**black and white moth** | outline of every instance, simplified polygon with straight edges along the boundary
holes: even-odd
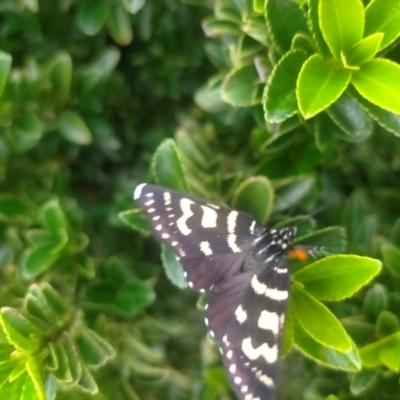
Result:
[[[205,310],[205,322],[211,335],[218,344],[231,385],[239,400],[272,400],[276,389],[279,354],[281,349],[290,281],[286,257],[287,252],[292,249],[292,241],[296,231],[296,227],[288,227],[277,230],[264,227],[247,214],[185,194],[161,187],[143,183],[134,190],[134,198],[149,220],[157,238],[174,251],[183,267],[185,276],[190,287],[209,294],[209,301]]]

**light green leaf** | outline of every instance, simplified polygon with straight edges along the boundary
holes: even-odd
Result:
[[[379,273],[381,266],[381,262],[370,258],[351,255],[334,255],[319,260],[303,268],[292,276],[293,280],[302,284],[307,292],[318,299],[330,301],[338,301],[352,295]]]
[[[132,14],[136,14],[144,5],[145,4],[145,0],[122,0],[122,3],[128,12]]]
[[[253,7],[254,11],[260,13],[264,13],[265,9],[264,10],[265,3],[264,5],[265,1],[263,0],[253,0]]]
[[[80,145],[87,145],[91,143],[92,137],[90,132],[84,121],[80,115],[73,111],[65,111],[60,114],[58,121],[58,125],[61,135],[67,140],[73,143]]]
[[[295,34],[301,32],[308,33],[306,17],[301,7],[294,0],[266,0],[265,4],[267,25],[269,29],[271,36],[279,50],[284,53],[290,50],[291,44]]]
[[[227,103],[235,107],[248,107],[260,103],[261,99],[261,92],[262,86],[260,83],[260,79],[254,64],[248,64],[235,69],[234,69],[226,75],[221,87],[221,98]]]
[[[294,342],[296,347],[304,354],[308,357],[328,367],[336,369],[354,372],[360,370],[361,366],[360,358],[358,354],[357,349],[354,345],[346,352],[340,352],[331,347],[327,347],[316,341],[305,331],[299,322],[295,319],[294,332]]]
[[[375,56],[378,51],[383,38],[383,33],[376,33],[371,35],[364,38],[360,41],[351,47],[345,54],[345,67],[347,66],[351,68],[355,66],[359,66],[371,60]]]
[[[161,257],[165,272],[170,281],[176,286],[181,289],[186,288],[188,285],[184,275],[183,267],[182,266],[177,259],[173,251],[169,249],[165,246],[162,246]]]
[[[82,375],[82,376],[79,382],[78,381],[78,386],[85,392],[89,393],[93,395],[97,393],[98,393],[98,388],[96,383],[93,377],[90,372],[87,368],[83,368]]]
[[[290,51],[283,56],[270,75],[268,83],[265,89],[263,102],[265,113],[265,118],[272,123],[279,123],[293,115],[298,111],[296,92],[296,84],[299,73],[307,57],[302,51]]]
[[[362,39],[364,27],[364,9],[361,0],[319,0],[319,13],[320,27],[324,38],[335,58],[340,60],[340,53],[348,51],[351,47]]]
[[[298,78],[297,85],[297,98],[299,107],[302,114],[306,119],[311,117],[330,106],[333,102],[337,100],[347,87],[351,77],[351,71],[335,69],[328,64],[317,54],[308,59],[303,65]]]
[[[187,192],[188,188],[182,162],[181,162],[178,150],[173,139],[167,139],[162,142],[153,155],[152,162],[152,169],[153,175],[157,183],[162,186],[171,188],[180,191]]]
[[[151,227],[149,223],[147,218],[143,214],[142,209],[132,209],[134,210],[129,210],[118,213],[118,216],[124,224],[128,225],[131,228],[140,232],[145,236],[149,236],[151,233]]]
[[[383,39],[380,45],[380,50],[388,46],[398,38],[400,34],[400,4],[398,1],[388,0],[371,0],[365,10],[365,30],[364,35],[367,36],[379,32],[385,33]]]
[[[298,286],[295,283],[292,287],[290,300],[294,315],[304,330],[316,341],[327,347],[330,347],[340,352],[345,352],[350,350],[353,344],[350,338],[340,323],[328,308]]]
[[[351,81],[359,93],[369,101],[374,104],[389,111],[400,114],[400,65],[389,60],[385,59],[374,59],[361,66],[359,70],[354,72]]]
[[[51,200],[44,205],[42,209],[43,217],[43,223],[46,229],[50,232],[56,235],[60,232],[60,230],[66,229],[66,225],[65,216],[62,210],[58,201],[56,200]]]
[[[233,201],[232,203],[234,208],[250,214],[256,220],[264,224],[267,221],[272,209],[273,200],[274,194],[272,186],[269,180],[263,176],[254,176],[256,177],[251,177],[242,182],[236,190],[233,196]]]
[[[26,369],[33,383],[36,392],[36,396],[41,400],[46,400],[46,395],[43,383],[43,369],[41,360],[37,357],[29,357],[26,363]]]

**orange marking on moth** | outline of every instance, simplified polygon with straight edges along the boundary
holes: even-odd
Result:
[[[288,256],[292,258],[297,259],[301,261],[305,261],[307,260],[309,255],[308,254],[305,250],[297,248],[294,248],[288,251]]]

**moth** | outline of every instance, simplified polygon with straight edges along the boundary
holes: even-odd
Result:
[[[205,322],[210,333],[219,347],[229,381],[239,400],[272,400],[276,391],[278,364],[282,343],[289,292],[290,280],[286,255],[290,252],[298,253],[300,259],[302,250],[296,250],[292,244],[296,231],[296,227],[286,227],[277,230],[265,227],[245,213],[189,195],[154,185],[144,183],[137,186],[134,192],[134,198],[148,219],[157,238],[174,252],[183,267],[185,276],[190,287],[200,292],[208,292],[209,300],[205,308]]]

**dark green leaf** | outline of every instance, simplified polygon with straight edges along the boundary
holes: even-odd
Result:
[[[328,46],[325,41],[320,28],[319,21],[319,13],[318,9],[319,4],[319,0],[308,0],[309,10],[308,14],[309,22],[309,26],[315,43],[318,49],[318,52],[326,59],[331,57],[331,53]]]
[[[163,263],[164,269],[169,280],[176,286],[182,289],[188,286],[185,278],[183,272],[183,268],[177,259],[173,251],[164,246],[162,246],[161,258]]]
[[[265,118],[272,123],[278,123],[295,114],[298,110],[296,94],[296,84],[299,72],[307,58],[306,54],[300,51],[290,51],[284,55],[274,69],[269,78],[269,81],[265,89],[263,102],[265,111]]]
[[[351,376],[350,388],[351,394],[357,397],[365,393],[376,383],[378,376],[378,371],[374,370],[363,370],[357,373],[356,373]]]
[[[387,243],[381,246],[382,255],[383,257],[384,265],[394,277],[399,278],[400,278],[400,248],[394,245]]]
[[[379,315],[387,306],[388,300],[386,287],[378,283],[369,289],[364,298],[364,302],[363,307],[364,312],[371,320],[375,320]]]
[[[346,237],[344,228],[340,227],[328,227],[308,234],[300,236],[300,232],[297,233],[297,238],[293,241],[297,245],[302,245],[314,247],[317,253],[320,250],[326,253],[341,253],[345,250],[346,242]]]
[[[112,5],[108,14],[106,25],[109,33],[115,42],[122,46],[126,46],[132,41],[133,37],[132,25],[131,24],[128,12],[126,10],[122,5],[117,3]]]
[[[97,0],[96,2],[92,2],[78,3],[78,13],[77,20],[79,28],[87,35],[93,36],[97,34],[104,25],[108,15],[109,11],[109,3],[104,0]]]
[[[91,143],[92,139],[91,133],[83,120],[80,115],[73,111],[63,111],[59,117],[58,121],[58,125],[61,135],[67,140],[73,143],[80,145],[87,145]]]
[[[400,326],[399,319],[396,315],[389,311],[383,310],[379,315],[376,324],[376,332],[378,337],[381,338],[388,336],[398,331]]]
[[[0,51],[0,96],[2,93],[5,85],[10,71],[12,62],[12,58],[10,54]]]
[[[148,237],[151,233],[151,227],[146,217],[145,217],[140,209],[130,210],[124,211],[119,213],[118,216],[124,223],[133,229],[138,231],[144,235]]]
[[[274,194],[272,186],[270,182],[266,177],[260,176],[254,176],[256,177],[251,177],[241,183],[235,191],[232,204],[234,208],[248,213],[258,221],[264,224],[267,221],[272,209],[273,200]]]

